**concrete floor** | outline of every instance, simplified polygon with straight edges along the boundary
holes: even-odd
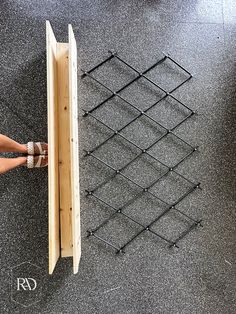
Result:
[[[85,119],[80,121],[81,155],[81,194],[82,256],[78,275],[71,274],[72,259],[60,260],[53,275],[47,277],[47,169],[30,171],[22,167],[1,176],[0,184],[1,234],[1,313],[113,313],[117,314],[158,313],[175,314],[236,313],[235,240],[235,180],[236,158],[235,121],[236,85],[235,80],[236,34],[236,4],[231,0],[147,1],[48,1],[43,4],[39,1],[8,0],[1,2],[1,45],[0,110],[1,118],[0,131],[22,143],[32,140],[47,141],[46,98],[45,20],[49,18],[59,41],[67,41],[67,24],[72,22],[78,45],[79,67],[86,69],[107,56],[107,49],[117,50],[127,60],[143,70],[165,51],[169,53],[190,71],[195,77],[174,94],[192,108],[198,110],[199,115],[178,129],[178,134],[194,145],[200,145],[200,152],[188,159],[178,170],[190,178],[202,183],[203,191],[196,191],[182,204],[182,208],[194,217],[204,219],[204,227],[193,232],[181,242],[179,250],[170,250],[160,241],[146,234],[129,246],[124,256],[118,256],[109,248],[95,240],[86,238],[86,230],[94,227],[111,212],[97,203],[85,198],[85,188],[94,186],[111,172],[90,160],[84,160],[82,148],[89,149],[106,136],[108,132]],[[41,301],[31,307],[25,308],[12,302],[10,296],[10,271],[12,267],[27,261],[42,267],[44,284]],[[79,104],[88,109],[102,95],[85,81],[79,80]],[[127,222],[110,229],[126,236]],[[142,218],[148,220],[150,213],[140,205]],[[172,232],[176,227],[168,224],[167,231]]]

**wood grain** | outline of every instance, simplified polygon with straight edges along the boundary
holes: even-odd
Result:
[[[56,58],[57,48],[57,42],[52,30],[50,23],[47,20],[46,25],[46,38],[47,70],[47,100],[48,122],[48,193],[48,214],[49,260],[49,274],[52,274],[60,254],[59,220],[59,200],[58,161],[58,120],[57,87],[57,62]]]
[[[68,43],[58,43],[57,47],[58,91],[58,109],[59,113],[58,117],[59,133],[59,184],[60,206],[60,227],[61,249],[61,257],[73,256],[72,247],[72,223],[71,214],[72,210],[71,189],[71,165],[70,142],[70,115],[69,92],[69,83],[68,60]]]
[[[77,48],[75,39],[72,27],[69,24],[68,28],[69,36],[69,91],[70,113],[70,124],[71,146],[71,181],[72,203],[72,221],[73,243],[73,272],[77,274],[81,255],[81,241],[80,218],[80,196],[79,173],[79,148],[78,125],[78,114],[77,91]]]

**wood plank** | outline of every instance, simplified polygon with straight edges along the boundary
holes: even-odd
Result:
[[[77,274],[81,253],[80,214],[79,164],[78,114],[77,99],[77,49],[75,39],[71,25],[69,25],[69,43],[57,43],[50,24],[47,20],[46,25],[47,49],[47,87],[48,109],[48,142],[49,146],[48,159],[48,188],[49,194],[48,198],[49,210],[48,218],[49,224],[49,274],[52,274],[60,255],[64,257],[73,255],[73,272]]]
[[[57,95],[57,63],[56,56],[57,42],[50,24],[48,20],[46,23],[46,44],[47,66],[47,99],[48,121],[48,214],[49,260],[49,274],[52,274],[60,254],[59,222],[59,215],[58,172],[58,118]]]
[[[77,274],[81,255],[81,241],[80,218],[80,197],[79,174],[79,149],[78,126],[78,114],[77,91],[77,50],[76,41],[74,35],[73,30],[71,25],[68,26],[69,38],[69,91],[70,113],[70,126],[71,148],[71,181],[72,203],[72,228],[73,250],[73,272]]]
[[[71,191],[71,170],[70,138],[70,116],[69,93],[69,83],[68,60],[68,43],[58,43],[57,48],[58,90],[58,99],[59,121],[59,184],[60,206],[60,227],[61,249],[61,257],[73,256],[72,247],[72,223],[71,214],[72,210]]]

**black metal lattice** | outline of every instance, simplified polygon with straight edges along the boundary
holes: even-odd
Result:
[[[177,243],[191,231],[195,227],[201,225],[201,220],[193,218],[177,207],[187,196],[197,189],[201,189],[200,184],[193,182],[185,176],[177,171],[177,167],[181,164],[198,149],[173,132],[182,124],[197,113],[190,108],[171,94],[192,78],[192,75],[182,66],[168,55],[164,55],[164,57],[156,62],[142,73],[136,69],[120,57],[117,53],[109,52],[109,57],[88,71],[83,71],[82,78],[87,77],[97,83],[109,92],[110,96],[89,110],[84,110],[84,117],[89,116],[112,132],[108,138],[89,151],[85,151],[85,157],[89,156],[108,168],[114,173],[92,190],[86,190],[87,196],[91,196],[102,204],[114,211],[110,216],[94,229],[88,231],[88,236],[92,236],[100,240],[116,250],[116,252],[124,252],[125,247],[129,244],[145,231],[149,232],[168,243],[170,247],[178,247]],[[118,60],[136,74],[136,77],[114,92],[99,79],[92,75],[93,71],[101,67],[112,59]],[[122,138],[127,144],[139,150],[135,157],[130,160],[120,168],[117,169],[96,155],[96,151],[112,139],[118,137]],[[119,215],[124,216],[142,229],[121,246],[118,246],[98,235],[97,231],[104,227],[113,218]],[[129,107],[133,108],[138,113],[129,122],[117,129],[114,128],[95,115],[96,110],[101,107],[113,98],[119,98]],[[98,192],[100,188],[113,180],[116,176],[120,176],[124,179],[130,182],[140,190],[136,195],[119,207],[113,205],[100,197]],[[129,86],[141,78],[143,79],[164,94],[163,96],[145,109],[139,109],[138,106],[125,98],[120,94]],[[161,165],[165,170],[162,174],[147,186],[138,183],[124,173],[124,169],[145,155]],[[129,215],[123,210],[139,198],[141,198],[144,194],[148,194],[164,205],[165,209],[147,225]],[[147,76],[148,73],[166,60],[170,61],[185,73],[187,77],[180,83],[169,91],[166,90]],[[130,125],[143,117],[147,118],[159,128],[162,130],[162,134],[155,139],[152,143],[145,147],[142,147],[122,133]],[[169,129],[151,116],[150,110],[168,98],[172,99],[185,109],[188,113],[182,120]],[[151,227],[170,211],[174,211],[187,219],[191,223],[189,228],[182,233],[173,241],[158,233]],[[173,137],[186,147],[189,151],[178,162],[171,166],[166,164],[150,152],[151,148],[160,143],[163,139],[169,137]],[[151,191],[151,188],[155,186],[158,182],[170,174],[173,173],[182,180],[189,185],[189,189],[174,202],[169,202],[161,198]]]

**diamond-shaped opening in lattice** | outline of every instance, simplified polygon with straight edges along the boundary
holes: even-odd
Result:
[[[122,207],[125,203],[129,201],[139,193],[141,189],[131,182],[129,181],[125,178],[120,175],[117,175],[113,177],[112,176],[108,176],[107,180],[105,180],[103,185],[100,185],[98,189],[97,188],[95,192],[98,197],[110,204],[118,208]]]
[[[121,169],[124,165],[135,157],[135,156],[141,151],[132,145],[131,145],[124,139],[118,135],[114,135],[114,137],[113,137],[94,152],[94,154],[112,167],[116,169]]]
[[[125,102],[121,99],[118,97],[113,97],[113,98],[109,100],[100,107],[98,108],[94,114],[94,115],[106,124],[112,128],[116,130],[118,130],[125,125],[139,114],[138,111],[131,107]]]
[[[123,173],[130,178],[135,182],[145,188],[149,186],[155,181],[164,173],[166,172],[167,168],[168,167],[165,167],[160,163],[148,155],[144,153],[143,153],[136,159],[125,168],[122,172]]]
[[[112,173],[111,169],[105,166],[93,158],[87,157],[82,159],[80,163],[81,174],[86,174],[86,175],[89,179],[89,180],[86,187],[88,190],[92,190],[94,187],[99,185],[106,181],[108,177],[110,177]]]
[[[182,69],[171,60],[168,57],[166,60],[151,70],[147,73],[144,75],[146,76],[153,81],[158,85],[162,87],[165,91],[170,92],[182,83],[189,78],[189,74]]]
[[[143,77],[138,78],[136,81],[126,88],[119,93],[123,97],[132,104],[136,106],[139,110],[145,110],[150,107],[155,103],[165,96],[165,93],[151,83]]]
[[[166,130],[162,127],[160,126],[149,118],[143,115],[142,115],[125,128],[122,132],[122,133],[125,137],[133,142],[137,145],[142,149],[146,149],[164,134],[166,133]]]
[[[177,101],[170,96],[168,96],[165,98],[155,106],[152,108],[147,112],[149,116],[150,116],[165,127],[165,128],[170,129],[174,128],[174,127],[182,121],[188,116],[190,115],[190,111]]]
[[[121,214],[116,214],[118,215],[113,216],[105,225],[96,232],[97,235],[102,238],[106,240],[114,245],[118,248],[122,247],[127,242],[140,231],[143,229],[142,227],[130,220],[126,217]]]
[[[102,83],[113,91],[118,91],[118,90],[138,76],[138,74],[116,58],[112,58],[112,59],[108,61],[90,73],[94,76],[94,77]]]
[[[143,193],[138,197],[131,203],[123,209],[123,212],[142,224],[142,225],[147,226],[163,212],[165,208],[162,202],[161,202],[151,195],[147,193]]]
[[[112,215],[115,211],[110,207],[106,205],[92,196],[87,196],[89,197],[85,198],[86,202],[84,205],[84,209],[88,209],[89,213],[90,214],[85,216],[87,217],[84,217],[84,222],[86,226],[87,230],[93,230],[97,227],[104,221]]]
[[[174,203],[192,188],[192,185],[187,181],[176,173],[172,171],[172,173],[170,170],[170,172],[150,188],[150,193],[151,192],[166,202],[170,204]]]
[[[175,241],[180,236],[187,230],[188,230],[191,224],[191,223],[184,218],[184,217],[174,210],[172,209],[158,220],[158,221],[153,224],[150,229],[165,237],[172,241]]]
[[[91,116],[88,115],[86,118],[86,122],[83,118],[81,122],[83,125],[83,130],[87,137],[89,138],[89,142],[84,140],[83,138],[80,140],[85,142],[84,148],[89,151],[89,148],[94,147],[98,145],[102,142],[106,140],[111,134],[111,130],[102,124]]]
[[[104,101],[109,97],[112,96],[112,93],[100,84],[89,77],[85,76],[82,81],[82,83],[80,87],[80,107],[88,111],[92,109],[97,105]]]
[[[192,151],[192,148],[187,145],[184,143],[178,138],[177,138],[172,134],[167,134],[164,138],[152,147],[149,151],[149,152],[159,160],[168,165],[171,167],[175,166],[177,164],[186,156]]]

